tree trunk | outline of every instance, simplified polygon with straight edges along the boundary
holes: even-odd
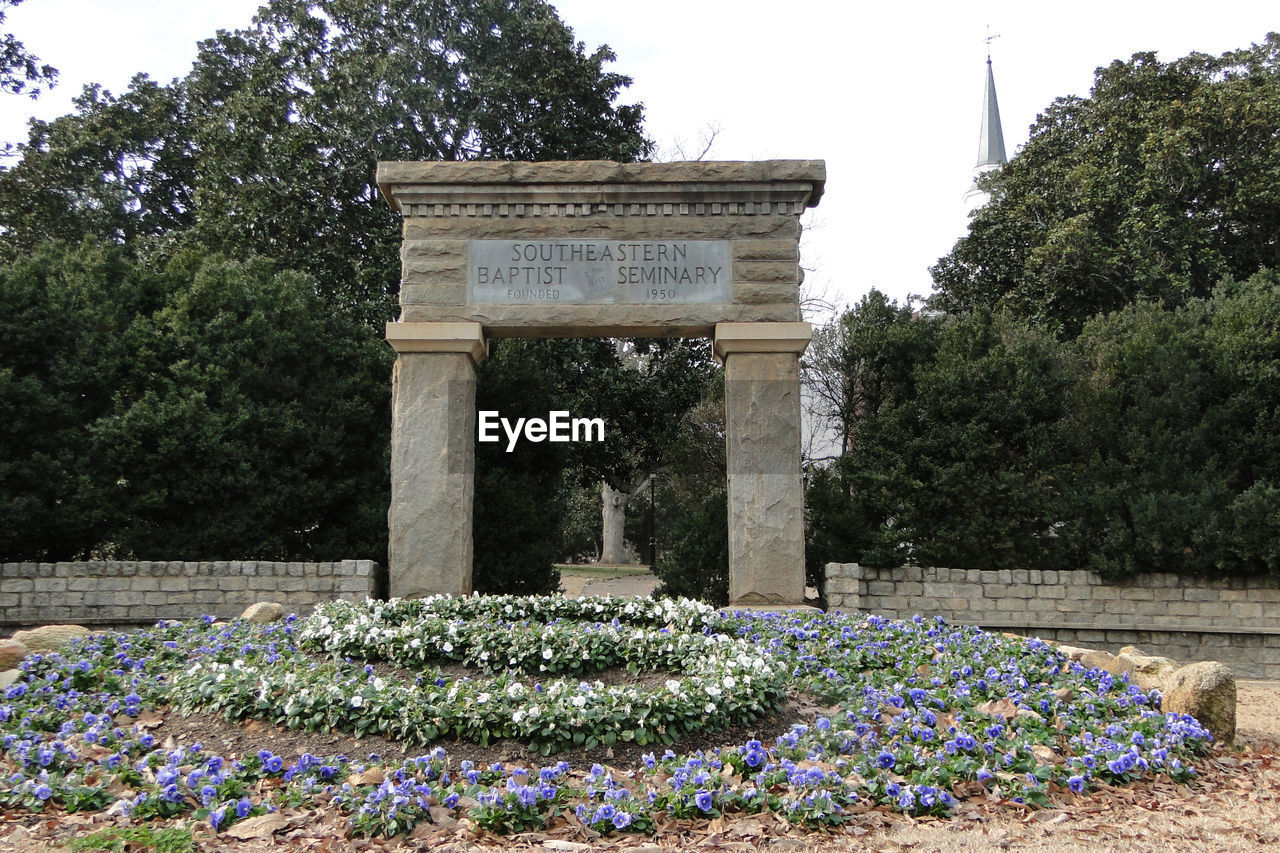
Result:
[[[600,561],[606,564],[622,564],[627,558],[625,549],[624,534],[626,507],[631,494],[613,489],[607,482],[602,482],[601,490],[602,502],[602,551]]]

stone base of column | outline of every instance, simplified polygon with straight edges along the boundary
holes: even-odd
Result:
[[[393,373],[391,483],[388,566],[389,595],[399,598],[423,597],[434,594],[467,595],[472,588],[474,465],[476,364],[486,356],[486,346],[479,323],[388,323],[387,340],[399,353]]]
[[[770,605],[748,604],[741,604],[719,608],[719,612],[728,615],[738,612],[761,613],[787,613],[794,612],[806,614],[824,612],[818,607],[802,604]]]
[[[804,605],[804,514],[801,460],[799,356],[808,345],[812,328],[806,323],[723,323],[716,325],[715,352],[725,365],[725,387],[729,531],[729,608],[791,609]]]

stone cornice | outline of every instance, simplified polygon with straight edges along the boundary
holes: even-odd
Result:
[[[784,161],[649,163],[622,164],[605,161],[574,161],[551,163],[476,162],[379,162],[377,180],[381,193],[405,216],[449,217],[606,216],[680,216],[797,215],[818,203],[825,183],[824,161]]]

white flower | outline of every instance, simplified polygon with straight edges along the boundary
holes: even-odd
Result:
[[[715,704],[708,702],[704,707],[704,712],[707,714],[711,714],[715,712],[716,708]]]
[[[726,675],[723,680],[723,686],[727,689],[731,689],[735,687],[736,683],[735,678],[731,675]]]
[[[364,703],[363,697],[358,694],[351,696],[350,705],[355,708],[360,708]]]
[[[586,702],[585,696],[578,695],[572,698],[572,704],[576,707],[580,708],[585,706]]]
[[[442,648],[445,653],[449,653],[453,652],[454,648],[453,644],[450,642],[445,642],[442,647]]]
[[[542,655],[543,659],[548,660],[552,659],[554,652],[549,648],[544,648]]]

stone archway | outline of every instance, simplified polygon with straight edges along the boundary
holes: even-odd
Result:
[[[473,471],[476,434],[475,367],[486,355],[490,337],[712,337],[716,356],[725,366],[731,606],[795,606],[804,601],[804,542],[801,468],[799,360],[812,329],[799,319],[799,216],[821,198],[826,172],[823,161],[690,162],[664,164],[575,161],[542,163],[379,163],[377,181],[384,196],[403,216],[401,320],[387,324],[387,339],[399,355],[394,369],[389,566],[390,594],[400,597],[471,592]]]

